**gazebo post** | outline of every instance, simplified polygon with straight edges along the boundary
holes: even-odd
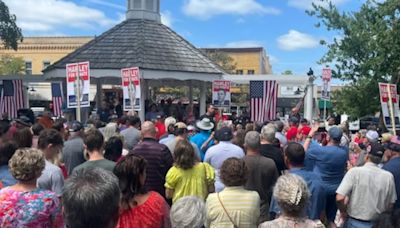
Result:
[[[200,91],[200,104],[199,115],[201,115],[205,114],[206,110],[206,98],[207,88],[206,83],[205,81],[201,81],[200,84],[201,84],[200,87],[201,88]]]
[[[99,110],[101,106],[102,96],[102,83],[101,85],[100,80],[98,77],[96,80],[96,106],[97,110]]]
[[[145,119],[145,100],[147,99],[148,89],[148,84],[146,80],[144,79],[142,79],[141,82],[141,95],[140,104],[141,108],[139,112],[139,118],[140,118],[143,123]]]
[[[189,98],[189,105],[191,105],[192,107],[193,103],[193,84],[192,80],[189,80],[188,82],[189,92],[188,96]]]

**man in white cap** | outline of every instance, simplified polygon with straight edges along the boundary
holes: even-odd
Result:
[[[379,137],[379,135],[377,131],[373,130],[368,130],[366,134],[366,136],[367,142],[363,145],[360,146],[362,150],[357,160],[356,165],[357,166],[363,166],[365,163],[365,158],[367,154],[366,148],[372,143],[374,143],[378,141]]]
[[[204,159],[205,153],[208,147],[212,146],[214,144],[212,131],[211,131],[214,127],[214,123],[213,123],[207,118],[203,118],[202,120],[196,123],[196,126],[199,130],[200,131],[189,140],[196,145],[200,151],[201,157],[201,161],[205,160]],[[203,145],[205,143],[207,144],[204,148]]]

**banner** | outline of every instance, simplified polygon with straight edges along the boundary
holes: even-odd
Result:
[[[391,115],[390,113],[391,109],[393,110],[394,120],[396,129],[400,129],[400,125],[399,104],[399,97],[397,93],[397,87],[395,84],[379,83],[380,99],[384,121],[385,126],[389,129],[393,128],[392,127]],[[391,107],[390,108],[389,96],[390,95],[392,102],[393,106]],[[389,91],[390,89],[390,93],[389,95]]]
[[[230,81],[222,80],[217,80],[213,81],[212,91],[212,95],[213,105],[216,107],[230,107],[231,103],[231,94],[230,90],[231,86],[231,82]]]
[[[78,63],[66,64],[67,89],[67,104],[68,108],[78,108],[78,97],[80,97],[80,107],[90,107],[89,95],[90,91],[90,71],[89,62],[82,62]]]
[[[123,93],[123,103],[124,111],[136,110],[137,111],[141,110],[141,101],[140,103],[141,95],[140,81],[139,68],[137,67],[134,67],[130,68],[126,68],[121,70],[122,81]],[[132,106],[131,104],[133,104],[133,108]]]

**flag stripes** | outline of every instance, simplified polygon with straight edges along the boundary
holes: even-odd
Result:
[[[276,117],[277,95],[278,89],[278,85],[276,81],[250,81],[250,103],[251,117],[251,121],[256,122],[263,122],[267,120],[274,120]]]

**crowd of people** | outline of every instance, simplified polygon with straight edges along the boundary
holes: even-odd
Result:
[[[109,119],[107,124],[100,124],[94,120],[85,126],[77,121],[67,122],[61,119],[55,121],[45,118],[32,125],[23,118],[12,121],[0,120],[0,227],[58,227],[81,228],[92,227],[145,228],[258,227],[262,228],[365,227],[400,227],[400,138],[387,133],[380,135],[373,126],[352,136],[345,123],[338,125],[330,118],[326,125],[319,123],[310,124],[306,119],[293,116],[286,122],[278,120],[261,123],[249,123],[225,120],[216,116],[216,109],[210,104],[205,114],[196,121],[191,118],[185,120],[186,113],[181,113],[182,118],[157,113],[149,115],[149,120],[142,121],[138,116],[125,116]]]

